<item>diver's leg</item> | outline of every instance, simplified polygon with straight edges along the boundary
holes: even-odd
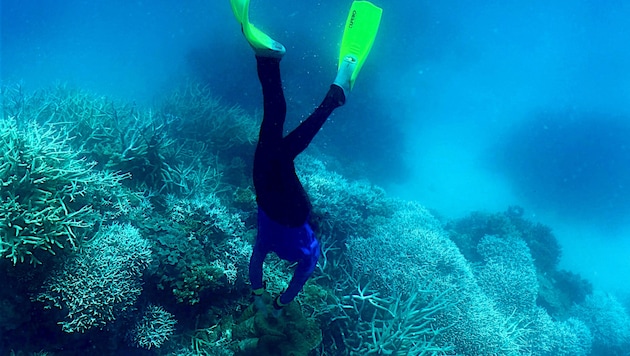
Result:
[[[268,141],[281,140],[283,135],[283,126],[286,115],[286,103],[283,91],[280,73],[280,59],[274,58],[256,56],[258,76],[262,87],[264,106],[264,112],[260,132],[260,142]]]
[[[331,114],[337,108],[345,104],[346,97],[343,88],[338,85],[332,84],[326,96],[322,102],[314,112],[285,138],[287,153],[295,157],[307,147]]]

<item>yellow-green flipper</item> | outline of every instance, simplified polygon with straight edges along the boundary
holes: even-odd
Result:
[[[250,45],[253,48],[257,55],[272,57],[282,57],[285,52],[284,46],[254,26],[249,20],[249,8],[250,0],[230,0],[231,6],[234,14],[237,20],[241,25],[242,32]]]
[[[382,15],[382,9],[367,1],[354,1],[351,7],[346,23],[342,40],[339,61],[339,72],[346,70],[349,66],[353,72],[350,75],[350,89],[353,87],[355,80],[367,57],[371,49],[378,31]]]

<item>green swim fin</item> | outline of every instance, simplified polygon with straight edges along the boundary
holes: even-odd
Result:
[[[286,51],[282,44],[274,40],[269,36],[254,26],[249,20],[249,8],[250,0],[230,0],[232,10],[237,20],[241,25],[242,31],[246,39],[257,55],[269,57],[275,57],[279,58],[283,56]]]
[[[339,72],[348,66],[348,62],[352,62],[356,63],[350,76],[350,88],[352,88],[360,70],[368,56],[377,34],[382,14],[382,9],[374,5],[368,1],[353,1],[346,23],[342,40],[339,61]]]

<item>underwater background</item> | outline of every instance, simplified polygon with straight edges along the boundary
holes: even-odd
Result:
[[[379,36],[345,106],[337,110],[296,164],[314,206],[314,221],[323,252],[314,275],[280,320],[253,313],[246,271],[256,231],[256,209],[250,174],[263,104],[253,54],[241,35],[228,1],[2,0],[0,74],[2,89],[0,144],[0,270],[0,355],[295,355],[630,355],[630,201],[628,191],[630,180],[630,53],[628,49],[630,4],[622,1],[373,1],[384,10]],[[281,66],[288,106],[287,130],[297,125],[318,105],[335,75],[341,33],[351,1],[306,2],[252,0],[250,19],[288,48]],[[270,298],[285,289],[292,267],[269,255],[264,268]]]

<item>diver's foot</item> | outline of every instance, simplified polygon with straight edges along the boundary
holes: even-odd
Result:
[[[279,42],[274,40],[263,32],[258,29],[251,24],[249,24],[249,29],[246,30],[243,25],[243,32],[248,42],[253,49],[256,56],[263,57],[276,58],[281,59],[286,52],[285,47]]]
[[[286,51],[285,47],[280,43],[274,40],[265,33],[254,26],[249,20],[249,0],[230,0],[233,12],[237,20],[241,25],[241,29],[243,34],[250,45],[254,50],[256,55],[262,57],[282,58]]]
[[[276,41],[274,41],[271,47],[272,48],[264,48],[262,49],[254,48],[255,54],[258,56],[266,57],[275,58],[281,59],[284,55],[286,51],[285,47],[280,43]]]
[[[351,90],[352,86],[352,75],[357,65],[357,59],[354,57],[349,55],[344,58],[339,67],[337,75],[333,83],[334,84],[342,88],[346,97]]]

